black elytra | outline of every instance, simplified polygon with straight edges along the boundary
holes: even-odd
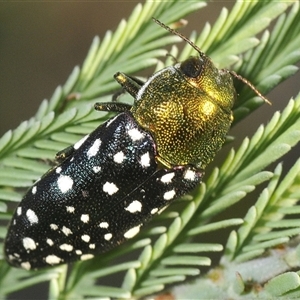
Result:
[[[141,226],[160,210],[178,197],[190,191],[201,182],[202,172],[188,166],[178,166],[170,168],[161,168],[156,161],[156,147],[152,136],[138,125],[130,111],[119,114],[100,126],[73,146],[72,150],[61,164],[49,171],[29,189],[16,211],[11,222],[5,244],[5,256],[10,265],[28,270],[36,270],[44,267],[88,259],[99,253],[108,251],[138,233]]]

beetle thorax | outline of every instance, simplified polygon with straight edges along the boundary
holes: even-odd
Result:
[[[139,124],[151,133],[155,140],[160,161],[167,166],[182,165],[190,164],[203,169],[213,158],[224,142],[226,134],[231,124],[232,118],[230,107],[227,112],[204,90],[187,81],[187,80],[178,67],[179,66],[166,68],[153,75],[144,85],[139,92],[135,103],[132,109],[132,113]]]

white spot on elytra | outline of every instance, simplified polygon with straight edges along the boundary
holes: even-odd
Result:
[[[167,192],[165,192],[163,198],[166,200],[170,200],[174,198],[175,194],[176,194],[174,189],[172,190],[171,190]]]
[[[141,224],[140,226],[139,224],[138,226],[132,228],[126,232],[124,233],[124,237],[128,239],[133,238],[135,235],[139,233],[140,229]]]
[[[161,178],[161,182],[166,183],[171,183],[171,182],[175,175],[175,173],[170,173],[163,175]]]
[[[109,226],[110,225],[106,222],[101,222],[99,225],[100,228],[108,228]]]
[[[17,210],[17,214],[19,217],[22,213],[22,207],[18,207]]]
[[[14,261],[15,259],[16,258],[12,255],[8,255],[9,262],[10,261]]]
[[[88,159],[89,158],[90,158],[96,155],[98,152],[101,144],[101,140],[100,139],[96,139],[93,144],[87,152]]]
[[[56,169],[56,173],[59,174],[62,170],[62,168],[61,167],[57,167]]]
[[[48,245],[53,246],[54,244],[54,242],[50,239],[48,238],[46,241]]]
[[[114,162],[121,164],[123,161],[125,157],[124,153],[121,151],[117,153],[116,153],[113,158],[114,160]]]
[[[67,243],[60,245],[59,248],[64,251],[71,252],[73,250],[73,246],[69,244],[65,244]]]
[[[195,179],[195,171],[189,170],[188,169],[185,173],[184,178],[185,179],[192,181]]]
[[[45,259],[46,263],[52,265],[60,263],[62,260],[62,259],[55,255],[48,255]]]
[[[88,243],[90,240],[90,236],[85,234],[86,235],[82,235],[81,238],[83,241]]]
[[[90,135],[87,135],[85,136],[77,142],[76,142],[73,147],[76,151],[79,147],[80,149],[80,147],[85,141],[88,137]]]
[[[144,154],[143,154],[140,159],[140,163],[142,166],[143,167],[149,167],[150,165],[150,159],[149,152],[148,152]]]
[[[71,177],[63,175],[62,175],[58,178],[57,183],[58,187],[62,193],[66,193],[68,191],[72,188],[74,182],[73,181]]]
[[[151,213],[152,215],[157,213],[158,212],[158,208],[153,208],[151,211]]]
[[[141,212],[142,208],[142,203],[136,200],[132,201],[128,206],[129,207],[125,207],[125,210],[131,212],[129,213]]]
[[[83,260],[87,260],[92,258],[95,256],[92,254],[85,254],[81,256],[80,259]]]
[[[30,270],[31,268],[31,264],[28,262],[22,262],[21,265],[22,268],[26,270]]]
[[[81,255],[82,253],[82,251],[80,250],[75,250],[75,252],[77,255]]]
[[[72,231],[68,228],[64,226],[63,225],[62,232],[67,236],[70,234],[72,234]]]
[[[93,169],[94,174],[95,173],[99,173],[101,171],[101,167],[99,166],[94,166]]]
[[[26,214],[27,218],[31,225],[37,223],[38,223],[38,218],[34,211],[30,209],[29,208],[26,212]]]
[[[23,247],[27,250],[34,250],[36,249],[36,245],[35,241],[32,238],[26,237],[24,238],[23,239]]]
[[[108,233],[104,235],[104,239],[108,241],[112,238],[112,234],[110,233]]]
[[[73,206],[66,206],[66,209],[68,213],[74,213],[75,209]]]
[[[32,191],[33,196],[35,193],[36,195],[37,189],[37,187],[35,186],[33,186]]]
[[[81,217],[81,221],[84,223],[88,223],[89,221],[89,215],[87,214],[82,214]]]
[[[106,182],[103,186],[103,191],[110,195],[112,195],[116,193],[119,189],[114,183]]]
[[[144,136],[144,134],[137,129],[136,128],[132,128],[134,129],[130,129],[128,132],[128,135],[131,137],[132,141],[136,141],[142,139]]]
[[[57,230],[58,228],[59,227],[55,224],[50,224],[50,228],[53,230]]]
[[[95,249],[95,244],[90,244],[89,247],[91,249]]]

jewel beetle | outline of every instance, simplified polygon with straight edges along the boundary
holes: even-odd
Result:
[[[118,102],[96,103],[95,108],[102,111],[113,111],[119,113],[73,145],[57,154],[59,164],[50,170],[29,189],[13,215],[5,242],[5,256],[10,265],[28,270],[34,270],[54,265],[89,259],[100,253],[106,252],[137,234],[142,226],[154,215],[177,198],[193,190],[201,181],[204,174],[203,170],[213,158],[222,145],[233,120],[232,107],[236,99],[236,93],[233,83],[234,76],[243,81],[259,95],[263,97],[248,81],[231,71],[217,69],[212,62],[195,44],[179,33],[154,19],[161,26],[189,43],[199,54],[173,66],[167,67],[157,72],[144,82],[120,72],[114,75],[116,80],[134,99],[133,106]]]

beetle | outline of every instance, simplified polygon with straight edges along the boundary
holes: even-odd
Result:
[[[57,154],[59,164],[50,170],[28,190],[13,216],[5,242],[5,256],[10,265],[28,270],[34,270],[54,265],[89,259],[100,253],[106,252],[136,235],[144,223],[177,198],[193,190],[202,180],[205,168],[213,158],[222,145],[233,120],[232,109],[237,97],[232,78],[238,78],[263,97],[247,80],[231,71],[216,68],[210,59],[193,42],[157,20],[154,21],[172,33],[178,35],[198,52],[198,56],[189,58],[182,62],[165,68],[155,73],[145,82],[120,72],[116,73],[114,78],[134,99],[133,105],[116,102],[94,104],[96,110],[117,112],[118,114],[73,145]]]

